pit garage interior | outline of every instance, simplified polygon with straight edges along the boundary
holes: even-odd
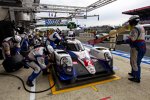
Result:
[[[150,71],[149,67],[150,63],[150,58],[145,56],[141,64],[142,68],[142,80],[140,84],[128,81],[129,75],[128,77],[128,72],[130,72],[130,62],[129,53],[118,51],[111,51],[113,58],[113,69],[114,73],[112,75],[103,77],[101,78],[99,77],[78,81],[74,83],[60,81],[54,68],[54,65],[51,65],[49,69],[50,74],[47,76],[40,75],[34,82],[34,86],[30,88],[25,83],[28,77],[32,73],[32,69],[26,69],[22,68],[17,71],[10,73],[17,76],[23,79],[24,82],[24,87],[23,85],[21,81],[14,76],[6,75],[0,75],[1,80],[0,81],[0,100],[50,100],[48,99],[55,100],[150,100],[150,84],[149,86],[150,78]],[[7,27],[7,29],[11,29],[10,22],[15,21],[17,25],[21,25],[20,24],[28,29],[27,31],[34,28],[35,22],[39,20],[35,15],[36,12],[46,12],[53,11],[59,13],[72,13],[68,16],[62,17],[56,17],[56,19],[71,19],[75,17],[80,18],[84,18],[90,16],[95,17],[95,15],[88,15],[87,13],[98,8],[105,6],[110,3],[111,3],[117,0],[100,0],[92,4],[87,7],[79,7],[59,5],[50,5],[40,4],[40,0],[0,0],[0,9],[2,9],[2,12],[0,12],[0,15],[5,16],[1,20],[5,19],[7,21],[0,21],[0,27],[1,27],[0,31],[3,35],[0,35],[0,43],[6,37],[14,35],[13,34],[12,30],[1,30]],[[3,60],[0,60],[0,73],[6,73],[4,69],[2,64]],[[92,46],[87,44],[83,45],[88,48],[92,48]],[[40,93],[32,93],[31,91],[40,91]],[[17,14],[19,14],[23,16],[27,16],[25,19]],[[45,17],[41,17],[40,19],[50,19]],[[81,43],[86,41],[80,38]],[[29,91],[28,93],[24,88],[25,86]],[[84,13],[84,15],[80,16],[77,14]],[[124,15],[128,13],[123,12]],[[96,17],[100,17],[97,14]],[[78,64],[77,67],[81,67]],[[8,11],[10,13],[7,15]],[[10,33],[5,35],[5,33]],[[95,45],[98,46],[100,45]]]

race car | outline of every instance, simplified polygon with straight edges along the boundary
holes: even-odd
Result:
[[[89,79],[98,77],[102,77],[109,76],[114,74],[112,63],[112,56],[109,51],[108,53],[107,50],[103,50],[102,52],[98,52],[97,55],[94,55],[97,53],[92,53],[95,52],[99,49],[97,48],[91,49],[90,52],[91,50],[90,54],[85,48],[79,40],[75,39],[69,39],[62,45],[61,50],[56,49],[54,55],[55,53],[56,65],[54,68],[56,69],[56,72],[60,80],[68,80],[72,82],[76,82],[74,81]],[[95,49],[95,51],[93,50]]]
[[[108,64],[113,67],[113,57],[109,49],[104,47],[92,47],[89,52],[90,54],[91,55],[97,58],[98,59],[106,61],[108,61]]]

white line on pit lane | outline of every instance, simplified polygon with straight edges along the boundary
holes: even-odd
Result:
[[[32,88],[31,86],[31,91],[35,91],[36,87],[36,78],[33,82],[34,86]],[[30,93],[30,100],[35,100],[35,93]]]

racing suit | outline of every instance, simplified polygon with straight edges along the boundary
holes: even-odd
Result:
[[[112,49],[115,50],[116,45],[115,41],[116,43],[117,34],[113,34],[115,35],[112,35],[109,37],[110,41],[110,48],[109,46],[110,50]],[[113,33],[116,32],[116,30],[112,30],[108,33],[111,34]]]
[[[136,25],[135,28],[134,26],[132,30],[131,30],[129,38],[124,42],[129,43],[131,48],[130,53],[130,64],[132,68],[131,71],[132,76],[137,79],[140,80],[141,76],[141,66],[140,68],[141,61],[144,56],[145,52],[146,54],[146,49],[145,36],[145,32],[144,28],[140,25]]]
[[[10,55],[14,55],[21,52],[19,51],[21,50],[20,47],[20,42],[18,43],[13,42],[13,41],[12,37],[8,37],[4,39],[2,43],[2,50],[4,59],[7,59],[8,58],[12,56]]]
[[[36,48],[31,51],[30,52],[28,55],[28,57],[26,59],[26,64],[32,68],[34,69],[34,70],[30,76],[28,77],[28,81],[32,82],[40,73],[42,69],[43,72],[44,70],[45,72],[47,67],[45,63],[46,57],[44,53],[44,47],[38,47]]]
[[[51,34],[46,41],[46,45],[51,45],[55,50],[56,47],[55,42],[57,42],[57,43],[62,40],[62,39],[58,33],[56,32],[55,32]]]

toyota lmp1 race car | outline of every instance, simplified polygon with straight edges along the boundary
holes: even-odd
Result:
[[[83,80],[92,78],[101,77],[110,76],[114,74],[113,67],[113,59],[111,54],[109,50],[103,47],[94,47],[88,50],[86,49],[85,48],[79,40],[75,39],[68,39],[63,43],[62,43],[61,47],[58,48],[60,49],[55,49],[54,53],[55,57],[56,65],[54,68],[60,80],[65,81],[69,81],[72,83],[73,83],[78,80]]]

